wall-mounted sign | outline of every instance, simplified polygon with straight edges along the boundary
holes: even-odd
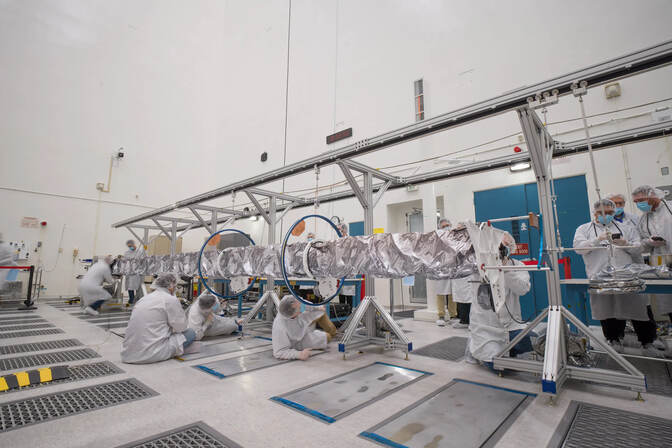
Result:
[[[32,217],[23,217],[21,221],[21,227],[24,228],[39,228],[39,222],[38,218]]]
[[[529,249],[529,245],[526,243],[517,243],[515,249],[512,253],[512,255],[528,255],[530,254]]]
[[[327,136],[326,138],[326,142],[327,144],[331,144],[344,139],[351,137],[353,136],[352,128],[348,128],[348,129],[343,130],[333,134]]]

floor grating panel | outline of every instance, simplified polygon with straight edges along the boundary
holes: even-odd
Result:
[[[88,348],[71,350],[29,355],[17,357],[0,359],[0,371],[5,371],[28,368],[43,365],[52,365],[75,361],[100,357],[98,353],[93,350]]]
[[[48,350],[84,345],[76,339],[65,339],[63,340],[45,341],[32,343],[28,343],[12,345],[0,346],[0,355],[14,354],[28,352]]]
[[[55,328],[49,328],[47,329],[27,331],[15,332],[7,333],[9,332],[0,333],[0,339],[16,338],[25,337],[38,336],[54,334],[60,334],[65,332],[61,329]]]
[[[38,319],[42,319],[42,316],[35,314],[31,315],[3,315],[0,319],[0,324],[4,324],[7,321],[12,321],[16,320],[29,321]]]
[[[128,321],[124,321],[126,322],[112,323],[111,323],[103,325],[97,325],[99,328],[107,330],[108,329],[122,328],[126,328],[128,325]]]
[[[14,401],[0,404],[0,432],[8,431],[47,421],[143,399],[158,395],[157,393],[137,380],[132,378],[123,380],[38,396],[32,398]]]
[[[464,356],[467,343],[467,338],[461,337],[451,337],[412,351],[412,354],[430,357],[444,360],[457,361],[461,360]]]
[[[572,401],[547,448],[593,448],[616,447],[635,447],[660,448],[672,446],[672,420],[576,401]]]
[[[672,363],[660,360],[645,359],[630,357],[626,357],[627,361],[634,365],[636,368],[646,376],[647,392],[672,397]],[[595,363],[597,368],[612,370],[619,370],[624,371],[617,362],[605,354],[599,353],[594,356]]]
[[[9,389],[3,393],[8,393],[31,389],[38,387],[40,388],[46,386],[72,382],[107,376],[111,375],[124,373],[125,372],[110,361],[102,361],[100,362],[85,364],[81,364],[73,366],[68,366],[70,377],[58,380],[25,386],[19,389]]]
[[[50,328],[55,326],[50,323],[41,323],[39,324],[24,325],[6,326],[0,326],[0,332],[7,331],[27,330],[43,328]]]
[[[176,447],[232,448],[242,448],[238,444],[225,437],[209,426],[202,422],[199,422],[178,428],[118,447],[119,448],[153,448]]]
[[[49,322],[45,319],[39,318],[36,318],[32,319],[26,319],[8,320],[0,322],[0,325],[6,326],[13,325],[31,325],[36,324],[47,323]]]

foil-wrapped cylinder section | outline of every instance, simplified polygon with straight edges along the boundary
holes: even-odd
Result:
[[[375,234],[366,236],[346,237],[330,241],[313,243],[307,254],[307,265],[314,278],[352,278],[362,274],[380,278],[399,278],[414,275],[423,275],[430,279],[463,278],[476,272],[474,253],[468,232],[464,230],[443,231],[439,230],[426,233]],[[253,246],[229,248],[219,251],[214,248],[203,252],[201,259],[201,271],[204,276],[215,278],[230,278],[238,276],[268,276],[281,277],[281,245],[269,246]],[[169,271],[189,276],[198,276],[198,252],[175,255],[122,259],[118,269],[120,273],[149,275]],[[288,277],[307,277],[304,262],[304,253],[307,242],[298,242],[287,246],[285,254],[285,263]]]

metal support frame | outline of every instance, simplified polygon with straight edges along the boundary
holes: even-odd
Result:
[[[289,210],[287,207],[278,217],[277,212],[277,203],[278,199],[290,201],[297,201],[297,199],[287,195],[259,189],[250,189],[244,191],[269,226],[268,237],[268,244],[272,245],[276,243],[276,233],[277,225],[284,217]],[[241,326],[242,328],[249,323],[259,311],[264,304],[268,304],[265,315],[266,323],[272,323],[274,316],[274,310],[272,304],[279,308],[279,301],[277,293],[275,291],[275,277],[269,276],[266,280],[267,290],[257,302],[253,309],[246,315]],[[264,196],[268,198],[268,209],[265,209],[258,200],[255,195]],[[270,297],[274,300],[269,301]]]
[[[549,307],[536,318],[501,351],[493,360],[495,369],[508,369],[538,373],[542,375],[542,392],[553,396],[559,393],[565,381],[570,378],[594,381],[600,383],[627,387],[634,391],[641,392],[646,390],[645,376],[606,343],[591,337],[591,330],[562,305],[562,299],[558,266],[558,255],[560,251],[555,238],[557,224],[554,219],[551,188],[552,178],[550,174],[554,142],[536,113],[528,108],[520,108],[518,112],[520,122],[527,144],[538,187],[540,214],[544,217],[543,234],[545,245],[544,249],[551,268],[546,273]],[[614,359],[627,373],[616,372],[599,369],[589,369],[569,366],[566,345],[567,327],[565,319],[569,321]],[[548,317],[544,362],[532,361],[506,357],[509,351],[538,325],[546,317]]]
[[[396,339],[404,344],[403,348],[408,356],[408,352],[412,350],[412,344],[404,333],[388,312],[375,301],[375,278],[367,276],[365,287],[365,298],[358,306],[355,311],[346,321],[343,326],[345,330],[344,335],[339,344],[339,351],[343,352],[345,357],[345,352],[348,346],[372,344],[378,344],[382,341],[377,335],[376,317],[379,313],[383,321],[387,323]],[[351,188],[359,200],[364,212],[364,234],[373,235],[373,212],[375,205],[379,202],[387,188],[395,179],[385,179],[387,187],[381,188],[375,200],[373,196],[373,181],[374,177],[388,176],[383,173],[360,164],[353,165],[347,162],[339,162],[338,164]],[[362,320],[367,334],[364,338],[354,336]],[[351,170],[352,169],[362,172],[363,184],[361,188]],[[385,343],[386,348],[398,348],[388,340]]]
[[[258,313],[260,313],[265,304],[266,306],[266,317],[268,316],[269,310],[272,306],[279,307],[279,298],[277,294],[273,289],[269,289],[259,299],[254,306],[243,318],[239,326],[240,331],[244,331],[245,328],[249,328],[255,319]],[[267,318],[264,322],[259,323],[266,326],[269,323]]]

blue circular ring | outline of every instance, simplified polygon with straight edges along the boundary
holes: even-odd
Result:
[[[201,249],[199,253],[198,262],[198,268],[199,276],[204,285],[207,290],[216,296],[221,298],[228,299],[235,298],[249,291],[254,285],[256,281],[256,276],[250,284],[247,289],[235,295],[229,296],[223,295],[218,293],[209,287],[205,278],[202,273],[201,264],[201,260],[203,252],[205,248],[209,242],[214,236],[224,232],[235,232],[240,234],[246,237],[250,241],[253,246],[256,245],[254,241],[248,235],[241,231],[236,229],[223,229],[219,231],[214,233],[206,240]]]
[[[340,284],[336,292],[332,296],[320,303],[314,303],[306,301],[297,294],[291,286],[288,277],[285,264],[285,257],[288,240],[294,228],[306,218],[318,218],[323,220],[329,224],[334,229],[340,239],[342,235],[336,225],[330,220],[323,215],[311,214],[303,217],[296,221],[289,229],[284,239],[281,251],[281,268],[283,277],[286,285],[290,293],[298,300],[302,303],[308,306],[320,306],[328,303],[339,294],[344,284],[345,277],[340,279]]]

